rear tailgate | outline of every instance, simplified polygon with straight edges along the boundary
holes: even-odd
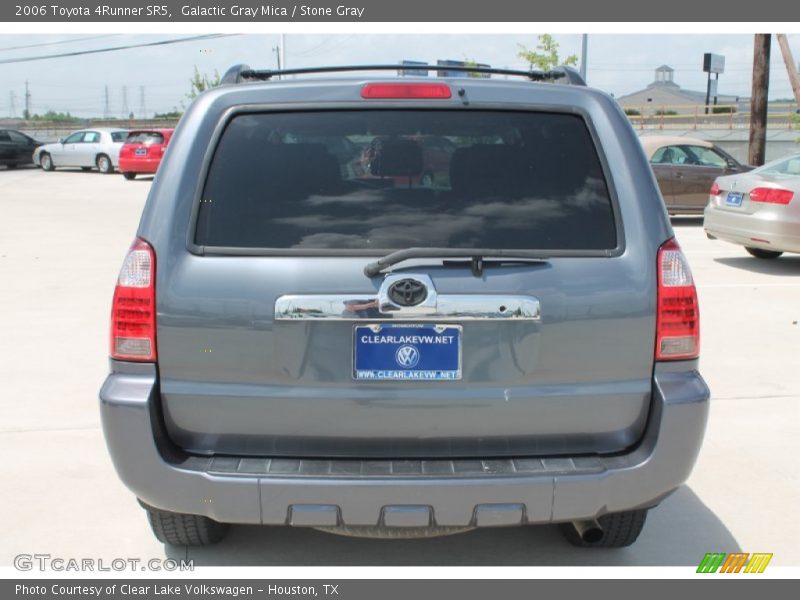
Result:
[[[643,431],[650,400],[655,322],[655,266],[651,253],[625,250],[617,207],[589,129],[580,116],[532,112],[397,110],[244,114],[231,120],[216,149],[199,203],[190,249],[170,261],[168,285],[158,290],[158,351],[163,413],[171,438],[192,452],[246,455],[384,458],[548,455],[619,451],[635,443]],[[526,264],[489,265],[474,276],[470,262],[420,258],[393,266],[392,273],[366,277],[363,266],[388,251],[413,246],[463,248],[466,260],[474,247],[540,252],[545,260]],[[446,357],[427,364],[428,371],[448,371],[447,378],[399,380],[384,371],[420,372],[414,353],[429,353],[425,345],[397,342],[398,324],[435,326],[455,344]],[[380,299],[394,276],[422,281],[438,301],[427,309],[385,310]],[[446,137],[453,144],[448,181],[419,182],[423,164],[420,139],[426,135]],[[351,166],[364,163],[363,151],[378,136],[389,139],[369,161],[368,177]],[[396,337],[384,343],[382,359],[360,338],[385,331]],[[360,378],[357,362],[380,377]],[[344,136],[354,155],[337,154]],[[400,345],[412,346],[411,357],[399,357]],[[430,334],[431,328],[411,328],[413,334]]]

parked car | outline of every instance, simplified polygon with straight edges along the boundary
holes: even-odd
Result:
[[[745,174],[720,177],[714,183],[710,191],[710,199],[704,214],[704,229],[711,239],[720,239],[744,246],[748,253],[759,259],[773,259],[785,252],[800,252],[800,153],[792,156],[774,161]]]
[[[436,79],[354,74],[337,78],[312,77],[265,81],[275,74],[236,67],[188,108],[167,152],[117,281],[111,313],[110,372],[99,394],[105,439],[119,477],[138,498],[159,541],[192,546],[217,542],[231,523],[315,527],[347,534],[395,537],[433,535],[483,527],[559,523],[572,544],[591,547],[628,546],[638,537],[649,511],[686,481],[701,447],[710,393],[698,371],[699,318],[696,288],[635,131],[612,97],[584,86],[548,83],[555,76],[581,82],[572,69],[543,74],[518,71],[519,81],[480,78]],[[435,186],[377,186],[351,173],[327,144],[311,142],[316,136],[345,138],[367,146],[376,138],[388,139],[370,172],[376,177],[405,177],[422,163],[422,145],[406,142],[417,136],[442,136],[453,142],[447,181]]]
[[[751,170],[752,166],[742,164],[718,146],[710,142],[696,138],[673,136],[644,136],[640,138],[657,180],[669,214],[694,213],[698,214],[702,213],[707,203],[709,189],[714,180],[719,176],[745,172]]]
[[[33,152],[42,143],[21,132],[9,129],[0,129],[0,165],[4,165],[9,169],[13,169],[19,166],[33,163]]]
[[[34,163],[39,166],[45,171],[52,171],[56,168],[67,167],[79,167],[85,170],[96,168],[102,173],[112,173],[118,165],[119,152],[128,134],[128,130],[108,128],[95,128],[73,132],[58,142],[43,145],[36,149],[33,156]]]
[[[130,132],[119,153],[119,170],[127,180],[133,180],[137,174],[152,174],[156,172],[159,166],[174,131],[169,129],[134,130]]]

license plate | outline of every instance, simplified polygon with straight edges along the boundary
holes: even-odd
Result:
[[[406,324],[373,324],[354,326],[354,368],[353,375],[356,380],[458,380],[462,378],[461,363],[461,345],[462,329],[460,325]]]
[[[138,156],[146,156],[147,154],[147,149],[145,148],[137,148],[135,151],[135,155]]]
[[[743,194],[738,192],[729,192],[726,197],[725,203],[727,206],[731,206],[738,207],[742,205]]]

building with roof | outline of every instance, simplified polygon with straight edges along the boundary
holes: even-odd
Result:
[[[705,107],[706,91],[687,90],[681,87],[674,81],[674,69],[667,65],[662,65],[655,69],[655,80],[645,88],[618,98],[618,102],[623,108],[637,110],[643,115],[650,116],[656,114],[660,111],[672,111],[667,114],[694,114],[697,107]],[[739,104],[741,99],[737,96],[722,94],[717,94],[717,104],[724,105]],[[710,102],[713,103],[713,97]]]

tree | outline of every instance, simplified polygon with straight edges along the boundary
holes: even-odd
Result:
[[[577,65],[578,59],[577,55],[571,55],[561,59],[558,52],[559,45],[550,34],[542,34],[538,36],[538,44],[534,50],[528,49],[524,44],[519,44],[520,50],[516,56],[527,61],[532,69],[536,69],[547,71],[561,65]]]
[[[474,68],[479,68],[480,64],[476,60],[472,59],[466,59],[465,57],[464,64],[465,67]],[[468,71],[467,76],[471,78],[484,78],[485,76],[484,74],[473,71]]]
[[[192,101],[203,92],[221,84],[221,78],[217,70],[214,70],[213,77],[209,77],[209,75],[205,73],[201,74],[195,64],[193,76],[190,80],[190,91],[186,95],[186,99],[190,102]]]

